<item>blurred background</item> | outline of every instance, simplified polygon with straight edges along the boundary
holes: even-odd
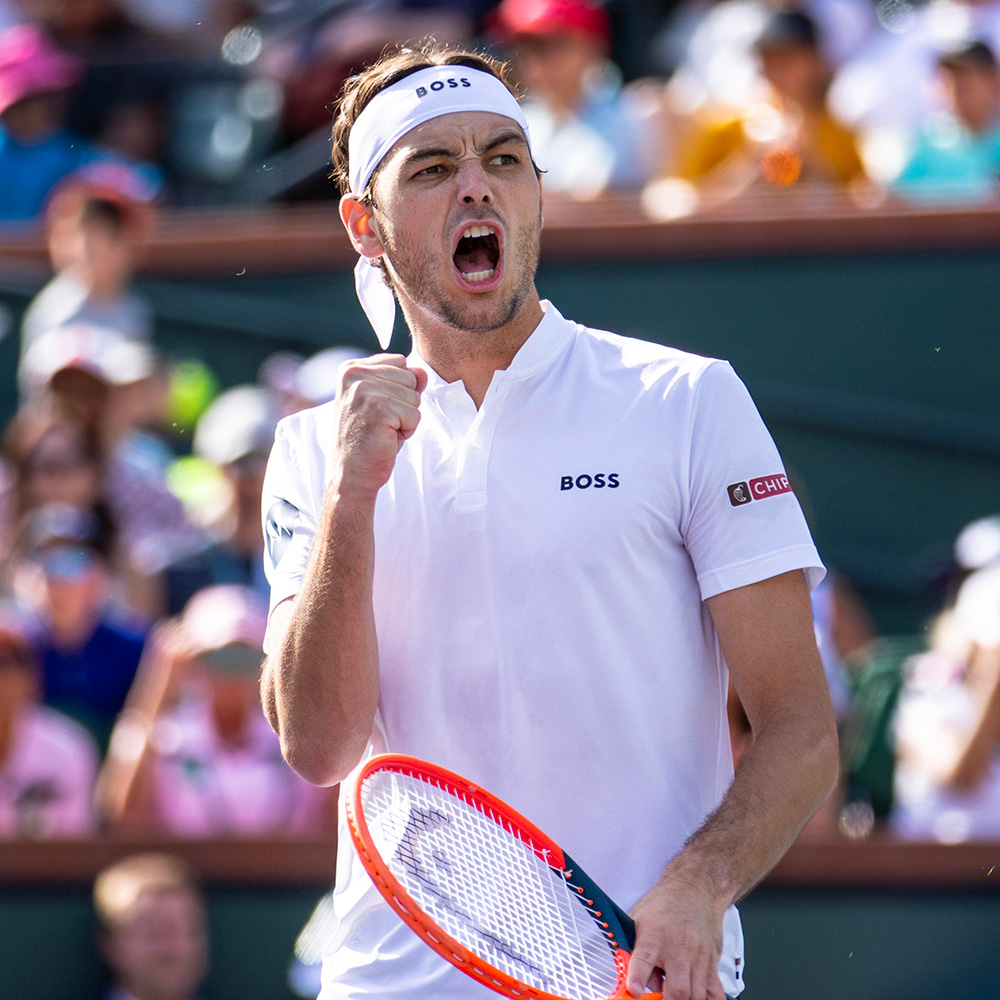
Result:
[[[328,155],[333,104],[341,83],[389,47],[433,37],[510,59],[544,175],[545,221],[539,291],[583,323],[733,361],[770,425],[831,574],[814,596],[815,624],[842,732],[842,785],[771,876],[742,905],[749,952],[747,999],[1000,997],[995,947],[1000,904],[1000,136],[1000,0],[503,0],[0,0],[0,997],[170,1000],[314,997],[335,860],[336,791],[309,787],[288,770],[258,706],[256,684],[266,609],[259,508],[262,473],[279,418],[335,397],[338,365],[377,348],[353,290],[353,253],[339,223]],[[753,737],[734,696],[729,713],[737,764]],[[409,350],[401,323],[393,347]]]

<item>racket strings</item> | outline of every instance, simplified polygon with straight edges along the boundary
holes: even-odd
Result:
[[[367,777],[362,790],[362,808],[383,860],[414,901],[455,941],[482,957],[499,970],[538,989],[563,996],[593,998],[611,996],[621,979],[610,934],[595,913],[593,901],[584,899],[558,869],[548,865],[546,848],[535,844],[508,819],[470,797],[456,797],[453,789],[420,777],[377,771]]]

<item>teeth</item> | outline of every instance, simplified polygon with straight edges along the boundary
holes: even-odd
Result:
[[[484,225],[468,226],[462,233],[462,238],[472,238],[490,235],[495,235],[495,228]]]
[[[495,268],[481,271],[462,274],[466,281],[473,282],[475,283],[484,281],[492,277],[495,272]]]

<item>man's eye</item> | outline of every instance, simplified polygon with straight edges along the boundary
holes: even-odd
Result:
[[[516,164],[518,162],[517,158],[514,154],[504,153],[493,157],[491,162],[495,165],[502,166],[507,166]]]
[[[441,164],[436,164],[420,169],[415,176],[430,176],[442,172],[444,168]]]

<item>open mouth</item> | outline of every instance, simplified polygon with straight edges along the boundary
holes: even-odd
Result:
[[[465,281],[472,283],[487,282],[496,275],[500,257],[500,241],[494,227],[486,224],[477,224],[466,227],[459,240],[453,258],[455,265]]]

